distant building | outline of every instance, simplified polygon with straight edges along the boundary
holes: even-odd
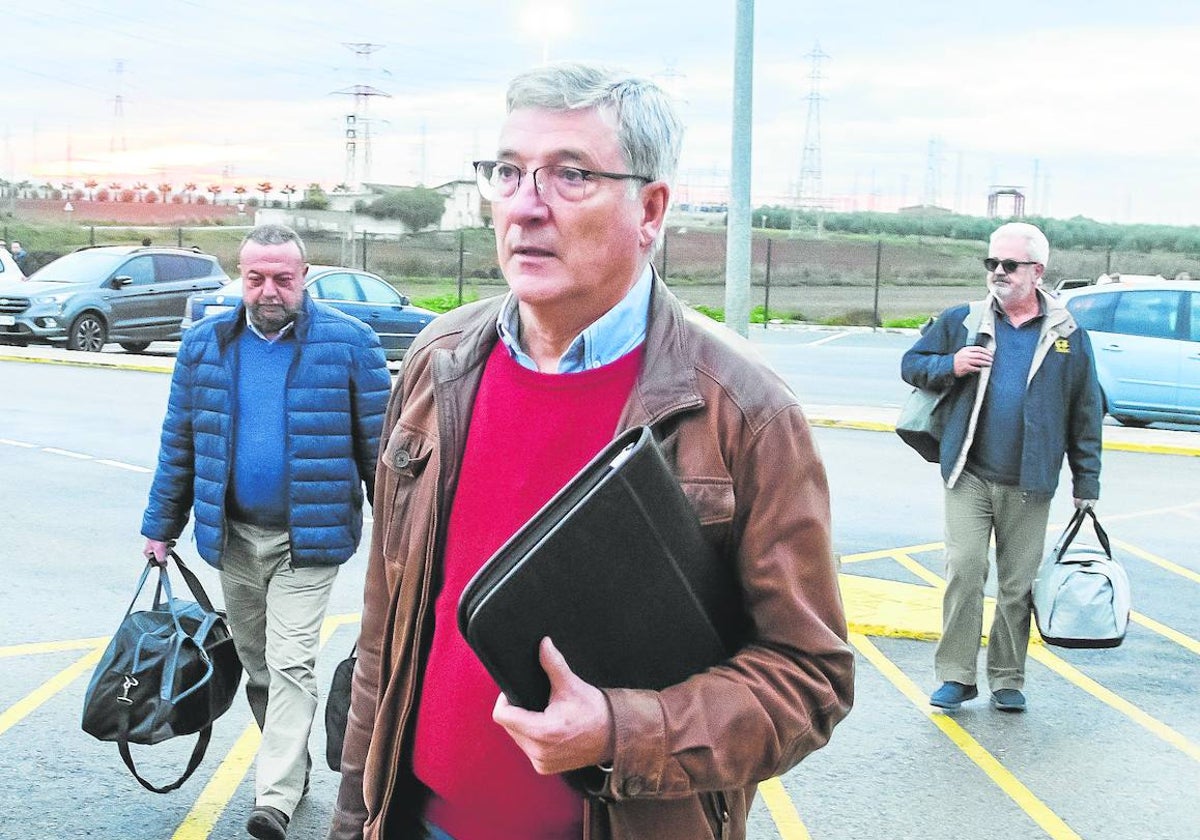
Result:
[[[950,209],[934,205],[922,204],[898,208],[897,212],[901,214],[922,216],[943,215],[948,215],[954,212]]]

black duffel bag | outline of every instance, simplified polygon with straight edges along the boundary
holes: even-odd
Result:
[[[101,741],[117,741],[123,762],[143,787],[159,794],[179,788],[199,766],[211,738],[212,723],[230,707],[238,688],[242,670],[223,612],[215,610],[194,574],[173,551],[170,555],[197,601],[173,598],[168,570],[148,561],[130,606],[95,670],[85,696],[82,723],[83,730]],[[184,773],[173,783],[160,787],[147,782],[136,770],[128,744],[152,745],[178,736],[200,733]],[[133,608],[152,571],[158,569],[158,584],[151,610],[133,612]]]

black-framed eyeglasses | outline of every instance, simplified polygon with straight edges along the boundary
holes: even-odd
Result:
[[[635,174],[606,172],[561,165],[545,165],[530,171],[535,188],[544,202],[551,203],[556,201],[569,202],[578,202],[590,197],[598,186],[598,179],[639,181],[650,184],[653,179]],[[481,196],[487,201],[502,201],[512,198],[518,190],[522,179],[528,172],[514,164],[503,161],[483,160],[473,162],[477,183]]]
[[[992,257],[982,259],[984,266],[988,272],[994,272],[999,267],[1003,267],[1005,273],[1010,274],[1016,271],[1019,266],[1040,264],[1036,261],[1020,261],[1009,259],[1000,260]]]

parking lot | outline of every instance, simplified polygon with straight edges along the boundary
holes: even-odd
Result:
[[[856,707],[827,747],[781,778],[763,784],[749,834],[756,840],[892,838],[1195,838],[1200,819],[1200,710],[1194,701],[1200,675],[1200,570],[1193,537],[1200,514],[1200,435],[1117,429],[1105,459],[1100,515],[1134,584],[1134,614],[1126,643],[1108,651],[1069,651],[1035,643],[1030,652],[1027,714],[1002,716],[977,699],[952,716],[930,710],[933,644],[940,629],[941,494],[937,473],[886,432],[889,406],[820,406],[810,409],[830,478],[842,587],[858,663]],[[150,355],[125,359],[133,370],[0,361],[0,466],[6,489],[0,516],[6,584],[0,598],[0,779],[0,837],[239,838],[252,797],[250,774],[258,735],[242,700],[218,722],[208,758],[182,790],[162,798],[144,791],[127,775],[112,744],[95,742],[78,730],[83,691],[99,653],[127,605],[140,567],[138,529],[165,400],[169,357]],[[341,573],[330,606],[319,673],[323,685],[356,636],[364,563],[359,555]],[[289,837],[322,838],[339,778],[320,763],[325,738],[319,720],[310,745],[317,760],[311,794],[296,813]],[[192,744],[183,739],[136,752],[145,774],[160,780],[178,771]],[[820,366],[806,337],[763,349],[798,365]],[[1069,516],[1069,499],[1058,498],[1050,513],[1053,538]],[[218,592],[214,573],[193,562],[210,592]]]

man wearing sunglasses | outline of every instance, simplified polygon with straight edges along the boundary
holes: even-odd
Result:
[[[681,126],[667,95],[649,81],[586,64],[542,66],[513,80],[495,159],[475,162],[479,190],[492,205],[499,261],[510,292],[439,317],[418,337],[407,358],[386,417],[351,712],[342,757],[343,778],[329,836],[333,840],[512,840],[693,840],[702,836],[742,840],[756,783],[780,774],[825,743],[852,703],[853,669],[831,550],[827,481],[812,435],[794,394],[730,332],[680,305],[650,264],[665,221],[681,138]],[[541,713],[508,703],[457,630],[456,608],[465,585],[491,554],[618,433],[643,424],[654,428],[708,539],[736,576],[752,630],[727,661],[660,691],[590,685],[575,674],[550,637],[529,651],[550,679],[550,703]]]
[[[1042,231],[1032,224],[1015,222],[1002,225],[991,235],[985,266],[989,295],[982,301],[953,307],[940,314],[902,359],[902,378],[914,386],[949,392],[939,412],[944,422],[939,453],[945,488],[946,588],[943,603],[943,632],[935,656],[936,678],[942,683],[930,698],[931,705],[951,712],[978,695],[976,672],[982,631],[984,587],[988,573],[989,542],[995,535],[997,579],[996,613],[988,636],[987,671],[991,707],[1004,712],[1024,712],[1025,663],[1031,616],[1031,588],[1043,551],[1051,498],[1056,490],[1064,454],[1072,471],[1074,506],[1090,509],[1099,497],[1103,404],[1089,339],[1065,308],[1040,287],[1050,248]]]

